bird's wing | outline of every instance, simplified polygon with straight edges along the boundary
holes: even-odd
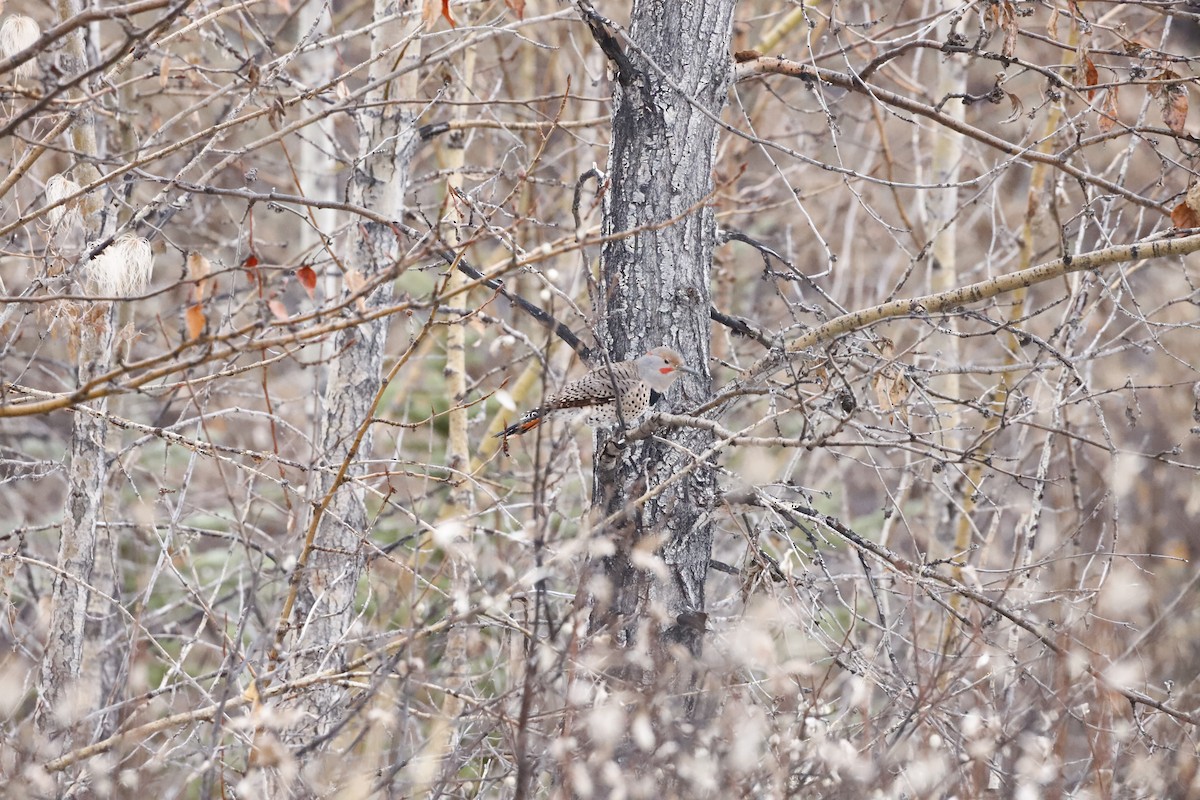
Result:
[[[569,398],[555,397],[548,398],[546,403],[541,410],[545,411],[588,408],[593,406],[605,404],[614,400],[615,395],[610,391],[602,395],[591,395],[584,397]]]

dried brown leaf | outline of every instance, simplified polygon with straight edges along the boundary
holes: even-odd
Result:
[[[880,370],[875,376],[873,382],[873,388],[878,403],[882,412],[889,414],[897,411],[903,420],[907,421],[907,413],[903,405],[909,393],[908,383],[901,370],[896,365],[890,365]]]
[[[1004,40],[1001,50],[1001,54],[1006,57],[1014,56],[1017,38],[1019,33],[1015,8],[1011,0],[1004,0],[1002,2],[989,5],[985,17],[992,20],[1000,30],[1004,31]]]
[[[1185,197],[1186,204],[1193,210],[1200,214],[1200,180],[1190,186]]]
[[[1122,43],[1122,49],[1127,56],[1134,57],[1139,57],[1150,49],[1140,41],[1125,39]]]
[[[1114,85],[1104,90],[1104,95],[1098,111],[1098,126],[1101,132],[1107,133],[1114,128],[1118,120],[1118,87]]]
[[[1157,83],[1150,88],[1151,95],[1158,98],[1162,117],[1165,124],[1175,133],[1182,133],[1186,120],[1188,109],[1188,95],[1185,87],[1177,81],[1181,78],[1176,72],[1160,64],[1161,70],[1151,80]]]
[[[882,337],[877,345],[882,357],[889,361],[873,377],[873,388],[878,404],[884,413],[898,412],[903,420],[907,423],[907,413],[903,405],[909,393],[909,386],[902,370],[897,364],[891,361],[895,349],[892,340]]]
[[[1187,89],[1183,85],[1175,84],[1164,87],[1160,95],[1161,110],[1163,121],[1172,132],[1181,135],[1184,131],[1189,105],[1189,101]]]
[[[1200,228],[1200,182],[1196,182],[1190,187],[1184,200],[1172,210],[1171,217],[1174,227],[1178,229]]]
[[[1012,108],[1012,113],[1002,121],[1008,123],[1013,122],[1020,118],[1023,113],[1023,104],[1016,93],[1006,91],[1003,93],[1007,96]]]
[[[1171,216],[1172,222],[1175,228],[1182,229],[1187,229],[1200,227],[1200,215],[1193,209],[1188,206],[1185,202],[1182,202],[1173,209]]]

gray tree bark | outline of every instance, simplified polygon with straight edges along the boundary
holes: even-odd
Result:
[[[725,105],[731,71],[730,40],[734,0],[639,0],[633,7],[628,43],[593,16],[588,23],[614,66],[613,138],[608,166],[611,186],[605,199],[604,235],[638,232],[607,244],[602,253],[603,329],[613,361],[632,357],[665,343],[683,354],[688,364],[706,374],[709,348],[710,266],[716,232],[714,211],[703,202],[713,189],[713,168],[718,129],[714,119]],[[596,595],[591,627],[610,630],[618,646],[632,646],[644,622],[655,661],[674,660],[672,645],[681,645],[694,655],[700,654],[704,630],[705,586],[712,540],[710,514],[716,489],[713,471],[702,467],[676,478],[711,442],[710,432],[677,428],[662,434],[670,443],[650,439],[621,448],[606,434],[598,439],[593,504],[601,520],[620,514],[617,524],[597,532],[612,539],[614,551],[598,565],[608,581]],[[667,404],[697,403],[710,395],[709,381],[685,375],[666,399]],[[659,580],[635,562],[635,549],[654,549],[665,563],[665,578]],[[639,508],[630,508],[631,501],[667,482],[670,486]]]
[[[98,713],[99,708],[116,701],[126,649],[118,646],[121,619],[110,598],[119,598],[120,586],[115,536],[103,523],[104,492],[110,461],[107,450],[108,424],[104,417],[79,411],[72,416],[66,499],[63,511],[57,566],[52,586],[49,631],[40,669],[38,703],[35,716],[38,731],[54,740],[53,748],[67,750],[110,735],[116,722],[114,715]],[[112,363],[116,315],[113,303],[104,300],[90,305],[77,321],[76,381],[81,385],[108,371]],[[77,159],[72,171],[81,184],[98,179],[102,147],[91,105],[80,102],[78,116],[67,134]],[[102,201],[94,194],[81,202],[87,240],[99,240],[115,231],[115,214],[102,212]],[[82,27],[67,36],[59,61],[66,74],[82,73],[88,66]],[[83,10],[79,0],[58,0],[58,18],[65,21]],[[58,790],[62,796],[74,796],[83,789],[65,774]],[[108,400],[101,398],[90,405],[102,414],[107,410]],[[88,93],[74,90],[75,100],[83,100]]]

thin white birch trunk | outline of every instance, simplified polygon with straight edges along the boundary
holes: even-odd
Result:
[[[369,533],[364,488],[353,482],[367,471],[364,462],[372,456],[372,437],[368,422],[381,379],[389,320],[384,318],[345,329],[334,338],[332,349],[337,354],[328,364],[319,418],[315,461],[335,472],[347,458],[351,467],[319,520],[314,546],[302,575],[292,620],[294,659],[289,672],[297,675],[338,665],[345,657],[347,639],[356,614],[356,595],[364,564],[363,540]],[[348,192],[350,201],[393,219],[402,219],[411,158],[418,142],[411,109],[391,101],[415,95],[415,75],[411,74],[385,83],[365,97],[360,115],[360,160],[355,163]],[[349,234],[339,255],[347,272],[358,271],[366,280],[393,267],[401,255],[401,244],[392,228],[358,219],[349,220]],[[306,718],[299,727],[307,738],[323,736],[334,728],[345,709],[346,693],[340,686],[320,685],[305,694],[302,704]],[[416,36],[413,16],[401,16],[372,28],[372,56]],[[332,488],[328,470],[320,470],[309,486],[309,499],[318,504]],[[371,310],[392,302],[392,281],[385,281],[364,301]],[[369,76],[372,81],[396,69],[395,58],[374,59]],[[394,2],[375,0],[374,16],[378,21],[392,16],[398,8]],[[408,43],[405,58],[414,58],[419,45],[415,39]],[[350,291],[357,281],[346,280],[344,291]]]
[[[40,731],[53,739],[56,750],[80,746],[110,735],[114,721],[111,714],[96,714],[99,709],[113,700],[123,659],[118,632],[120,618],[109,597],[119,597],[120,582],[115,538],[103,519],[105,488],[109,463],[107,449],[108,425],[102,414],[107,411],[107,400],[102,398],[90,404],[99,414],[78,412],[73,415],[67,471],[67,486],[56,571],[52,587],[49,633],[41,664],[36,724]],[[109,301],[94,302],[78,319],[76,377],[80,385],[109,370],[112,363],[116,308]],[[69,144],[78,156],[72,171],[81,185],[96,180],[102,149],[91,104],[79,102],[76,121],[69,129]],[[90,195],[81,204],[87,239],[100,239],[115,230],[115,216],[103,213],[100,198]],[[84,71],[88,63],[81,27],[66,37],[60,64],[69,75]],[[80,0],[57,0],[58,19],[66,20],[83,10]],[[79,789],[65,773],[59,786],[63,796],[73,796]],[[84,102],[86,94],[78,90],[70,92],[75,100]],[[82,265],[77,265],[77,274],[83,275]]]

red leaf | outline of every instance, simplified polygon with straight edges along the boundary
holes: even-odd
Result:
[[[450,12],[449,5],[449,0],[442,0],[442,16],[448,21],[452,28],[457,26],[457,24]]]
[[[511,10],[512,10],[518,19],[523,19],[523,15],[525,7],[526,0],[505,0],[505,5]]]
[[[258,283],[261,291],[262,283],[262,277],[257,269],[259,262],[257,255],[252,251],[244,260],[242,266],[252,279]]]
[[[297,269],[295,273],[297,278],[311,299],[314,297],[317,280],[317,276],[314,270],[308,265],[304,265]]]
[[[189,306],[185,314],[185,323],[189,341],[199,338],[203,333],[207,324],[203,309],[200,304],[194,304]]]

